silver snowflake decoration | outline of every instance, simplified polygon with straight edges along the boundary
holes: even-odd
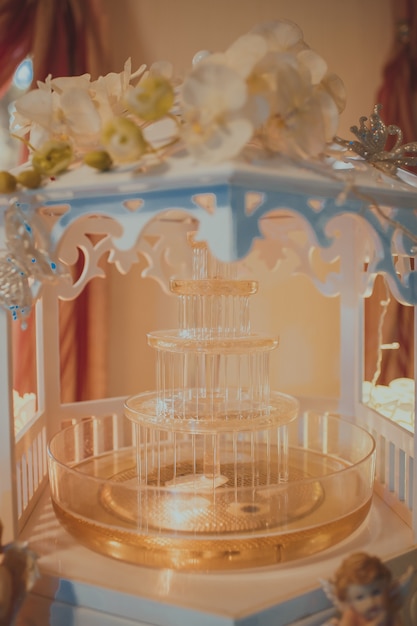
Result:
[[[11,311],[14,320],[20,319],[25,328],[25,319],[28,315],[36,298],[39,294],[40,289],[44,283],[54,281],[65,273],[56,261],[51,258],[46,248],[47,244],[45,235],[39,225],[33,225],[16,202],[6,210],[4,223],[6,243],[6,249],[0,257],[0,305]]]

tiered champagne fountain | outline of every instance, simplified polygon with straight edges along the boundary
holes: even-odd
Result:
[[[192,278],[185,280],[171,279],[170,289],[179,301],[179,329],[148,333],[148,341],[157,353],[156,391],[142,393],[126,400],[125,414],[133,424],[133,441],[125,443],[127,420],[114,422],[114,416],[86,423],[82,422],[55,436],[50,445],[50,467],[52,498],[59,519],[81,541],[101,552],[140,564],[181,569],[222,569],[269,565],[319,552],[348,536],[365,519],[371,503],[374,456],[373,439],[362,430],[329,415],[298,416],[299,404],[295,398],[269,389],[269,356],[278,344],[277,338],[250,331],[249,298],[257,292],[257,281],[238,279],[236,266],[222,263],[212,257],[205,244],[197,241],[192,233],[189,238],[193,256]]]
[[[298,414],[298,402],[292,397],[270,391],[269,378],[269,355],[279,345],[276,338],[251,332],[249,316],[249,298],[258,291],[256,281],[236,279],[236,269],[212,258],[205,243],[196,242],[192,234],[189,239],[193,250],[193,272],[190,280],[171,280],[170,289],[179,299],[179,330],[148,333],[148,342],[157,352],[157,376],[156,391],[131,398],[126,402],[126,415],[136,422],[138,477],[140,483],[158,488],[143,504],[143,519],[146,526],[198,533],[227,533],[259,530],[273,522],[274,501],[268,487],[288,480],[288,441],[286,426]]]

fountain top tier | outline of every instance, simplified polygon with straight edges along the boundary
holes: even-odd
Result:
[[[172,279],[170,283],[170,291],[179,298],[179,330],[175,332],[179,341],[172,344],[172,332],[170,344],[162,344],[153,333],[150,337],[150,343],[155,349],[181,350],[179,343],[181,339],[202,340],[204,344],[196,349],[210,352],[216,350],[215,339],[222,339],[221,350],[232,351],[238,349],[237,338],[246,338],[246,343],[242,346],[242,350],[255,349],[273,349],[277,344],[276,340],[264,339],[262,348],[258,337],[251,347],[251,337],[249,313],[249,298],[258,292],[258,281],[237,279],[237,264],[221,262],[211,255],[205,242],[196,241],[194,232],[189,232],[188,243],[192,250],[192,274],[190,279]],[[184,349],[188,351],[192,347],[189,342]],[[233,338],[233,342],[227,342],[227,338]]]
[[[127,415],[144,424],[155,424],[166,430],[191,430],[195,432],[211,432],[264,429],[287,423],[297,416],[298,403],[293,399],[270,391],[269,374],[269,355],[278,345],[277,337],[251,332],[249,314],[249,298],[257,292],[257,281],[238,279],[236,266],[218,261],[211,255],[205,242],[196,241],[194,232],[189,234],[188,242],[192,250],[192,277],[186,280],[171,280],[171,290],[179,300],[179,328],[148,333],[148,343],[157,353],[156,392],[132,398],[126,403]]]

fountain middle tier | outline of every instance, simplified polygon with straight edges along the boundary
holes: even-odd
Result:
[[[150,391],[129,398],[125,404],[125,415],[136,424],[178,433],[205,434],[244,432],[253,432],[264,433],[265,430],[283,428],[298,416],[299,403],[295,398],[279,392],[270,391],[268,404],[257,404],[248,392],[240,387],[228,387],[229,397],[225,398],[223,394],[207,393],[206,388],[167,388],[164,393]]]
[[[265,415],[270,413],[269,354],[278,344],[278,340],[265,335],[253,333],[242,337],[191,337],[176,330],[148,333],[148,344],[156,350],[157,357],[156,370],[156,415],[172,416],[183,418],[206,419],[214,424],[218,420],[256,416],[256,412]]]
[[[138,477],[140,484],[162,487],[170,486],[175,490],[211,493],[212,498],[219,487],[259,486],[263,475],[262,484],[272,485],[288,480],[288,423],[296,418],[298,411],[298,402],[294,398],[277,393],[272,394],[273,401],[264,412],[254,412],[252,408],[245,416],[240,410],[233,414],[224,415],[215,410],[210,410],[211,401],[205,415],[197,415],[189,405],[183,408],[182,399],[178,402],[181,408],[180,418],[174,404],[178,399],[178,390],[169,390],[166,407],[161,407],[157,394],[150,392],[128,399],[125,405],[125,415],[135,423]]]

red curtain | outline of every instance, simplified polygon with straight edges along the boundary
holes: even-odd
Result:
[[[403,130],[404,142],[416,141],[417,137],[416,131],[417,127],[416,101],[417,83],[417,7],[416,0],[393,0],[392,5],[395,33],[393,50],[383,70],[383,81],[377,95],[377,102],[383,105],[381,113],[385,123],[396,124]]]
[[[378,91],[375,101],[383,105],[381,115],[385,123],[398,125],[403,130],[404,142],[417,141],[417,0],[392,0],[392,9],[394,28],[394,44],[391,54],[384,67],[381,87]],[[389,304],[383,327],[383,342],[387,344],[398,342],[401,347],[397,350],[384,350],[378,383],[386,384],[396,377],[414,377],[413,348],[413,308],[401,305],[392,298]],[[366,300],[365,315],[365,347],[366,351],[365,364],[365,378],[371,381],[375,372],[378,350],[377,326],[383,309],[381,303],[386,300],[387,294],[384,281],[378,279],[372,296]]]
[[[77,75],[88,72],[95,76],[109,72],[106,43],[106,26],[100,0],[0,0],[0,97],[9,87],[18,64],[29,55],[33,61],[33,87],[50,74],[54,77]],[[105,396],[106,386],[106,288],[104,280],[94,279],[85,289],[81,297],[74,301],[61,303],[60,310],[61,357],[61,398],[64,402],[101,397]],[[14,371],[14,387],[21,394],[36,391],[36,377],[34,339],[34,317],[32,312],[27,330],[21,330],[17,324],[13,327]],[[98,341],[97,332],[101,335]]]
[[[3,0],[0,4],[0,95],[1,98],[9,87],[16,69],[20,62],[30,54],[32,50],[33,34],[33,24],[35,20],[36,10],[36,4],[31,0]]]
[[[97,72],[96,64],[106,65],[107,53],[103,35],[105,23],[99,0],[0,0],[0,96],[6,91],[10,84],[17,66],[27,55],[32,55],[34,70],[34,86],[37,80],[44,80],[48,74],[55,76],[68,76],[80,74],[88,71]]]

